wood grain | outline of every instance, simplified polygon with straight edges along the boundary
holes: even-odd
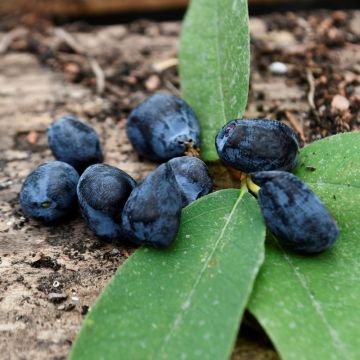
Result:
[[[186,7],[190,0],[51,0],[12,0],[10,1],[4,1],[0,3],[0,14],[22,13],[30,11],[35,12],[44,13],[52,15],[67,15],[71,16],[92,15],[112,13],[131,12],[150,11],[171,10],[180,9]],[[249,0],[249,4],[270,4],[295,2],[295,0]]]
[[[7,13],[32,11],[57,15],[82,15],[101,14],[115,12],[148,11],[170,10],[185,7],[189,1],[185,0],[74,0],[55,0],[51,1],[43,0],[14,0],[10,1],[1,2],[0,7],[0,13],[4,14]]]

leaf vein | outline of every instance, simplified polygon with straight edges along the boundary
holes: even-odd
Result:
[[[345,353],[347,353],[345,346],[341,340],[337,331],[331,325],[328,321],[322,309],[321,303],[319,302],[311,292],[310,288],[305,278],[296,268],[294,264],[291,259],[280,245],[276,238],[275,240],[277,245],[281,251],[284,258],[290,267],[293,271],[301,286],[305,291],[308,296],[313,307],[321,320],[327,329],[333,341],[334,346],[341,356]]]
[[[348,188],[360,189],[360,186],[353,185],[347,184],[327,183],[329,182],[308,182],[305,180],[306,183],[312,185],[320,186],[329,185]]]
[[[178,327],[182,321],[183,316],[190,307],[191,301],[196,289],[202,278],[222,239],[228,226],[229,226],[234,215],[235,211],[242,199],[244,195],[247,190],[241,189],[240,193],[236,201],[233,206],[229,215],[225,222],[223,227],[215,243],[215,244],[207,258],[194,283],[185,300],[182,304],[179,312],[171,326],[168,336],[166,337],[162,346],[159,352],[161,358],[162,358],[163,352],[167,342],[168,342],[176,331]]]
[[[214,212],[219,212],[219,210],[226,209],[226,207],[218,207],[218,208],[210,210],[205,210],[207,211],[202,212],[188,220],[188,221],[183,221],[182,226],[188,225],[186,224],[194,222],[195,219],[204,217],[205,216],[210,216],[208,215]]]
[[[221,109],[223,116],[223,122],[227,121],[226,117],[225,106],[224,93],[223,82],[223,78],[221,68],[220,53],[220,49],[219,28],[219,1],[215,0],[216,5],[215,12],[215,38],[216,38],[215,42],[216,50],[217,70],[219,82],[219,86],[220,98]]]

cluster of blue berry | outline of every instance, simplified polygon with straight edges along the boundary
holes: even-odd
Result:
[[[162,164],[139,184],[124,171],[102,163],[103,156],[99,138],[94,130],[72,117],[64,117],[55,122],[48,130],[49,145],[57,161],[51,161],[39,166],[26,179],[20,192],[20,202],[23,210],[28,216],[47,222],[52,222],[65,217],[78,201],[83,217],[87,224],[98,236],[111,239],[119,239],[161,248],[167,247],[174,241],[179,227],[181,209],[212,190],[212,181],[205,163],[193,155],[199,154],[200,138],[200,128],[195,114],[188,104],[176,96],[157,94],[146,100],[132,111],[127,121],[127,134],[133,146],[141,156]],[[232,120],[222,128],[216,138],[216,149],[223,163],[242,172],[250,190],[257,193],[259,202],[267,227],[283,245],[297,251],[312,253],[321,252],[333,244],[339,233],[336,223],[316,195],[298,178],[290,172],[296,167],[299,148],[299,142],[294,131],[281,122],[269,120]]]
[[[212,191],[212,181],[205,163],[196,157],[183,155],[198,153],[200,129],[196,116],[187,103],[175,96],[159,94],[149,98],[132,111],[127,122],[127,134],[134,148],[145,158],[163,163],[138,185],[132,177],[120,169],[102,163],[103,155],[99,139],[95,131],[73,117],[67,116],[55,121],[48,130],[48,139],[49,145],[57,161],[50,161],[39,166],[25,179],[20,194],[21,207],[26,215],[47,223],[52,223],[67,216],[79,204],[83,218],[91,230],[100,237],[149,245],[160,248],[168,247],[175,239],[180,222],[181,209],[200,197]]]
[[[296,134],[291,128],[280,122],[271,120],[243,120],[232,120],[222,128],[216,138],[216,147],[220,158],[225,164],[249,175],[247,179],[250,189],[257,193],[260,206],[267,227],[277,238],[281,244],[293,250],[305,253],[318,253],[327,249],[334,243],[339,234],[339,230],[335,222],[323,204],[310,188],[297,177],[289,172],[296,168],[299,148],[299,142]]]

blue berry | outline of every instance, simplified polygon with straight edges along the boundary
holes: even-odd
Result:
[[[157,94],[152,96],[136,107],[129,116],[127,124],[127,135],[136,151],[145,158],[159,162],[164,162],[172,158],[184,155],[186,151],[190,148],[198,149],[200,145],[200,130],[197,118],[194,112],[188,104],[176,96],[163,94]]]
[[[181,194],[178,188],[175,177],[170,167],[167,163],[161,165],[153,172],[146,177],[132,192],[124,207],[122,221],[123,227],[131,236],[134,243],[150,245],[159,248],[165,248],[171,245],[175,239],[179,227],[182,204]]]
[[[123,208],[131,192],[136,185],[135,180],[125,172],[117,168],[104,164],[96,164],[87,168],[80,178],[77,188],[77,193],[82,216],[91,230],[98,236],[110,239],[119,239],[127,237],[122,229],[121,224],[121,216]]]
[[[220,158],[223,163],[243,172],[247,173],[259,171],[280,170],[292,171],[296,166],[299,144],[297,136],[293,130],[285,124],[278,121],[268,120],[237,119],[231,121],[222,128],[216,138],[216,148]]]
[[[260,206],[266,224],[269,229],[278,239],[281,244],[293,250],[306,253],[318,253],[323,251],[330,247],[335,241],[339,234],[339,230],[335,222],[323,204],[308,186],[304,184],[301,180],[291,173],[278,171],[251,173],[252,180],[261,187],[258,196]]]
[[[73,166],[80,174],[89,166],[96,163],[101,163],[103,160],[103,155],[99,139],[97,133],[90,127],[71,116],[64,116],[53,123],[48,130],[48,142],[51,150],[56,159],[63,161]]]
[[[79,175],[73,167],[61,161],[49,161],[39,166],[27,176],[22,186],[20,193],[20,204],[24,213],[30,217],[48,223],[58,220],[68,215],[76,203],[76,187],[79,179]]]
[[[189,156],[184,156],[172,159],[168,163],[171,167],[173,172],[182,196],[182,206],[184,207],[201,197],[211,192],[212,188],[212,181],[207,167],[203,161],[195,157]]]

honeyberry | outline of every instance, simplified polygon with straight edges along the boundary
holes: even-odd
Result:
[[[23,184],[20,193],[20,204],[23,211],[29,217],[48,223],[53,222],[62,218],[69,214],[76,203],[76,187],[79,179],[79,175],[73,167],[66,163],[59,161],[49,161],[39,166],[28,175]]]
[[[189,156],[185,156],[172,159],[168,162],[172,169],[182,197],[182,206],[184,207],[201,197],[211,192],[212,188],[212,181],[206,164],[201,160],[195,157]]]
[[[126,239],[126,235],[121,226],[121,217],[123,208],[131,192],[136,185],[135,180],[125,172],[112,166],[105,164],[96,164],[87,168],[80,178],[77,188],[77,193],[82,216],[89,227],[94,233],[100,237],[111,239]]]
[[[122,220],[123,228],[128,232],[135,243],[149,245],[159,248],[165,248],[171,245],[175,239],[179,227],[182,204],[181,194],[178,188],[176,180],[170,165],[166,163],[159,166],[156,170],[151,173],[133,190],[124,206]]]
[[[98,136],[94,129],[71,116],[64,116],[53,123],[48,130],[48,142],[51,150],[56,159],[63,161],[73,166],[80,174],[89,166],[96,163],[101,163],[103,160],[103,155],[102,150]]]
[[[216,148],[220,158],[223,163],[243,172],[248,173],[259,171],[281,170],[290,171],[296,167],[299,144],[296,133],[289,127],[280,121],[269,120],[239,119],[237,120],[232,120],[223,127],[216,137]]]
[[[270,231],[275,235],[281,244],[293,250],[306,253],[319,253],[329,248],[335,241],[339,234],[339,230],[333,218],[320,200],[309,187],[293,174],[287,172],[277,171],[272,171],[268,172],[258,172],[251,175],[252,180],[261,187],[258,195],[258,199],[265,222]]]
[[[172,158],[184,155],[189,148],[198,149],[200,145],[200,129],[198,121],[194,112],[188,104],[177,96],[164,94],[157,94],[152,96],[136,107],[130,114],[128,119],[126,128],[128,137],[133,146],[138,153],[145,158],[159,162],[164,162]]]

